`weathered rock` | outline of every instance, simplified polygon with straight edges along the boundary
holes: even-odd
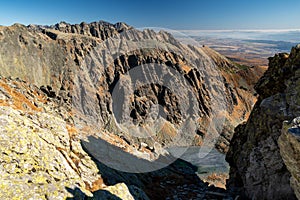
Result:
[[[290,55],[284,54],[277,55],[270,59],[269,67],[267,71],[255,87],[260,96],[248,120],[245,124],[239,126],[235,129],[235,133],[230,145],[230,148],[226,158],[230,165],[230,178],[227,185],[232,188],[243,190],[248,198],[253,199],[296,199],[295,195],[290,185],[290,180],[291,174],[287,169],[280,154],[278,143],[278,139],[281,134],[282,124],[284,120],[291,120],[299,115],[300,111],[299,107],[300,103],[299,95],[300,75],[300,49],[299,46],[292,48]]]
[[[75,130],[66,121],[69,117],[63,107],[58,113],[56,103],[48,101],[45,95],[38,88],[21,81],[6,80],[2,78],[0,81],[0,92],[3,96],[0,100],[0,146],[1,154],[0,158],[1,182],[1,198],[10,198],[17,197],[23,199],[35,198],[36,199],[61,199],[70,196],[66,188],[73,188],[78,187],[88,195],[93,195],[86,188],[92,187],[93,183],[99,179],[101,179],[97,167],[88,155],[82,150],[79,139],[74,138]]]
[[[290,184],[294,191],[297,198],[300,199],[300,129],[299,125],[300,125],[299,117],[295,118],[291,124],[284,124],[281,136],[280,136],[278,141],[280,149],[280,153],[282,157],[287,168],[291,174]]]
[[[82,149],[80,140],[72,119],[68,104],[61,106],[58,100],[50,99],[37,87],[20,80],[7,79],[0,77],[0,172],[0,195],[1,199],[11,199],[15,198],[26,199],[64,199],[68,197],[83,198],[106,199],[134,199],[126,185],[121,183],[107,187],[103,181],[96,164],[86,152]],[[132,191],[135,191],[134,196],[147,200],[147,196],[137,187],[132,186]],[[48,86],[47,90],[52,91]]]
[[[113,186],[109,186],[105,188],[102,190],[97,191],[94,193],[94,197],[87,199],[100,199],[107,200],[114,199],[118,200],[120,199],[133,200],[135,199],[131,194],[127,186],[123,183],[120,183]],[[110,193],[105,193],[104,191],[108,191]],[[116,197],[112,197],[113,194]],[[140,198],[143,199],[145,198]],[[147,200],[146,198],[145,200]]]

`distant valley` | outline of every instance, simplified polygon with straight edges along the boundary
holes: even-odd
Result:
[[[290,52],[291,47],[295,46],[300,39],[300,30],[186,30],[182,31],[179,31],[197,41],[201,45],[209,46],[211,48],[231,59],[231,60],[243,65],[266,66],[268,65],[268,58],[279,52]],[[185,41],[184,35],[176,35],[181,41]]]

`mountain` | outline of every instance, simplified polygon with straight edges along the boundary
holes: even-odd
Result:
[[[173,78],[177,76],[177,82],[187,81],[175,87],[184,87],[186,83],[190,88],[197,108],[191,108],[194,114],[199,115],[196,120],[200,121],[197,133],[193,135],[193,141],[188,142],[192,144],[198,144],[202,143],[213,115],[218,115],[224,122],[224,127],[219,127],[221,135],[217,146],[220,151],[226,152],[234,127],[247,117],[255,101],[253,85],[262,74],[264,70],[259,68],[242,68],[207,47],[198,48],[182,44],[165,31],[157,33],[150,30],[138,31],[123,23],[112,24],[101,21],[88,24],[84,23],[73,25],[64,22],[51,26],[28,25],[28,27],[18,24],[8,27],[1,27],[0,37],[1,67],[0,72],[2,76],[6,77],[10,76],[17,77],[41,87],[50,86],[54,94],[63,101],[70,101],[72,105],[82,118],[87,117],[86,123],[91,125],[92,120],[100,129],[105,128],[116,134],[120,131],[112,118],[112,113],[117,114],[113,109],[124,109],[112,107],[112,94],[117,82],[124,89],[120,79],[123,74],[127,74],[136,66],[148,64],[155,64],[167,66],[172,70],[168,72]],[[180,109],[177,101],[186,100],[183,98],[175,100],[174,96],[164,88],[149,84],[152,86],[139,88],[130,98],[134,98],[130,104],[131,117],[138,123],[143,124],[152,105],[157,104],[161,105],[168,122],[179,126],[183,120],[179,109],[186,111],[193,106],[182,103]],[[123,136],[132,143],[141,143],[129,134]],[[170,140],[168,134],[162,133],[157,140]],[[154,140],[141,141],[153,146]],[[217,107],[224,111],[217,114]],[[144,79],[150,78],[144,73]],[[166,122],[165,127],[172,126]],[[112,52],[107,54],[107,49]],[[135,40],[135,44],[129,43]]]
[[[1,163],[2,197],[11,196],[45,198],[66,198],[70,193],[75,196],[108,195],[107,198],[152,199],[182,196],[188,191],[191,198],[225,197],[229,195],[225,190],[209,187],[198,178],[195,167],[185,161],[177,160],[181,153],[176,147],[187,147],[195,145],[216,148],[222,152],[227,152],[234,127],[248,117],[256,98],[253,86],[266,69],[255,67],[245,67],[234,63],[208,47],[196,47],[180,43],[169,33],[150,30],[139,31],[124,23],[111,24],[101,21],[88,24],[84,23],[72,25],[64,22],[51,26],[30,25],[26,26],[18,24],[8,27],[0,27],[0,105],[1,119],[0,124],[2,148]],[[163,191],[164,195],[156,196]]]
[[[227,185],[232,189],[239,190],[249,199],[293,199],[300,198],[299,187],[300,180],[299,175],[299,122],[298,117],[300,113],[299,106],[299,92],[300,78],[299,74],[300,58],[300,46],[298,45],[292,49],[290,54],[282,53],[269,58],[269,68],[256,85],[255,88],[259,96],[258,100],[255,105],[247,122],[237,127],[231,142],[229,151],[226,158],[230,165],[230,178]]]

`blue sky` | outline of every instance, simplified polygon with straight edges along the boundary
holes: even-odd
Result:
[[[172,29],[235,29],[300,29],[300,0],[200,0],[184,0],[180,1],[172,0],[153,0],[149,1],[123,0],[124,1],[110,0],[95,1],[89,0],[82,1],[76,0],[49,0],[51,1],[40,0],[30,1],[22,0],[1,1],[0,12],[0,25],[10,25],[16,22],[24,24],[54,24],[61,21],[73,23],[88,22],[103,20],[114,23],[120,21],[125,22],[136,27],[160,27]]]

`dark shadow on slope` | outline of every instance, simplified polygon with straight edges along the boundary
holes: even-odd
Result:
[[[88,197],[78,188],[72,189],[67,187],[66,189],[69,193],[73,195],[73,197],[69,197],[65,199],[68,200],[123,200],[118,197],[112,194],[108,191],[104,190],[99,190],[95,192],[94,197]]]
[[[88,138],[88,142],[82,140],[82,145],[84,149],[92,158],[97,165],[105,184],[108,185],[114,185],[118,183],[125,183],[136,200],[137,199],[144,199],[143,190],[150,199],[172,199],[176,198],[181,199],[223,199],[226,197],[230,197],[226,190],[214,187],[208,187],[208,184],[203,182],[197,175],[197,167],[183,160],[179,159],[165,167],[157,170],[145,173],[132,173],[120,171],[106,165],[108,159],[110,159],[109,155],[113,155],[112,162],[115,162],[114,158],[118,158],[128,161],[119,163],[122,164],[131,164],[133,168],[140,169],[141,166],[149,168],[157,166],[152,164],[154,163],[143,159],[138,158],[101,139],[90,136]],[[161,156],[158,160],[161,162],[165,162],[175,158],[169,156],[165,158]],[[142,189],[137,193],[137,188]],[[100,159],[105,159],[104,161]]]

